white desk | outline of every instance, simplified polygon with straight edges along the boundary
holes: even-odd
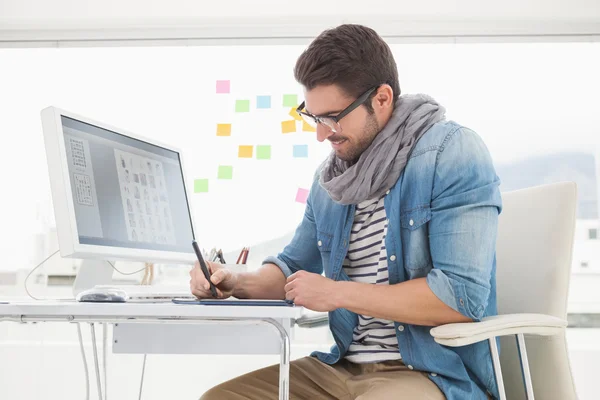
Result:
[[[185,340],[181,341],[182,325],[194,330],[192,335],[205,339],[195,342],[201,346],[189,351],[194,353],[207,352],[216,353],[219,346],[209,340],[223,334],[237,337],[236,342],[239,347],[240,338],[248,339],[238,351],[243,352],[241,348],[250,348],[245,354],[261,352],[270,353],[269,349],[260,346],[265,340],[264,336],[258,344],[259,350],[251,349],[248,345],[261,331],[256,330],[256,326],[265,326],[274,331],[279,339],[280,368],[279,399],[289,400],[290,328],[293,321],[301,316],[303,308],[295,307],[263,306],[259,307],[245,306],[214,306],[184,305],[169,303],[80,303],[73,301],[38,301],[36,302],[15,302],[8,304],[0,304],[0,321],[29,322],[69,322],[106,323],[115,324],[115,338],[113,342],[113,351],[121,353],[175,353],[184,354],[188,345]],[[164,340],[174,333],[180,340]],[[219,332],[206,328],[207,324],[214,327],[220,327]],[[159,340],[147,340],[153,332]],[[231,324],[237,325],[243,331],[231,328]],[[144,336],[140,336],[139,327],[144,328]],[[167,343],[171,343],[176,347],[164,348]],[[149,347],[142,347],[139,343],[149,343]],[[99,366],[96,361],[96,372],[99,376]],[[232,342],[227,339],[227,345],[231,346]],[[91,338],[95,347],[95,337]],[[228,325],[225,330],[222,324]],[[144,337],[144,342],[138,339]],[[245,333],[249,329],[250,335]]]

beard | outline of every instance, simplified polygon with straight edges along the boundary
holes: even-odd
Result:
[[[363,134],[356,138],[354,142],[347,140],[347,148],[342,152],[336,151],[336,156],[342,160],[353,164],[359,159],[361,155],[371,144],[379,132],[380,130],[379,126],[374,114],[368,114],[364,127],[362,129]],[[332,141],[336,141],[347,138],[341,136]]]

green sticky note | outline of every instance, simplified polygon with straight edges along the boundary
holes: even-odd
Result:
[[[218,179],[232,179],[233,173],[233,167],[231,166],[219,166],[218,171]]]
[[[298,105],[297,95],[293,94],[285,94],[283,97],[283,106],[286,107],[297,107]]]
[[[209,180],[207,179],[196,179],[194,182],[194,192],[197,193],[207,193],[208,191],[208,186]]]
[[[238,100],[236,101],[235,110],[237,112],[249,112],[250,110],[250,101],[248,100]]]
[[[257,146],[256,147],[256,155],[257,159],[262,160],[267,160],[271,159],[271,146],[269,145],[259,145]]]

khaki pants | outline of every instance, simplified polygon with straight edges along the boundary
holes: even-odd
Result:
[[[306,357],[290,362],[290,400],[336,399],[343,400],[385,400],[389,399],[432,400],[445,400],[445,396],[428,377],[426,373],[410,370],[400,361],[393,361],[371,364],[356,364],[343,360],[331,366],[311,357]],[[202,396],[200,400],[278,400],[279,365],[274,365],[269,367],[249,373],[214,387]]]

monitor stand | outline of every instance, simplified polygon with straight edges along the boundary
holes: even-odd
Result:
[[[80,268],[73,285],[73,293],[75,297],[81,292],[85,290],[90,289],[97,285],[108,285],[112,284],[113,267],[106,261],[88,259],[90,260],[82,260]]]

